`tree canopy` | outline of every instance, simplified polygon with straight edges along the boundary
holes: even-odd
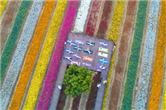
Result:
[[[92,79],[93,71],[90,70],[85,68],[84,66],[80,67],[79,67],[75,64],[72,65],[65,71],[65,75],[63,80],[63,84],[66,85],[65,93],[66,95],[70,95],[74,98],[82,94],[83,93],[89,93],[90,91],[90,86],[93,81]]]

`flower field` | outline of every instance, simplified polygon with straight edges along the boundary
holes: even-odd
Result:
[[[111,17],[112,8],[113,6],[113,2],[111,1],[105,1],[102,12],[101,18],[97,32],[96,36],[100,38],[104,38],[105,37],[107,33],[106,33],[109,26],[109,21]]]
[[[1,62],[1,74],[0,72],[1,76],[0,76],[2,80],[3,78],[3,77],[6,71],[7,67],[9,64],[11,58],[13,54],[17,41],[18,38],[22,27],[23,27],[23,23],[25,22],[26,16],[28,13],[29,8],[31,4],[31,1],[25,1],[27,2],[22,2],[21,7],[20,5],[19,10],[15,19],[14,23],[13,28],[6,43],[5,47],[2,53],[1,58],[2,59]],[[5,37],[7,37],[6,35]]]
[[[1,29],[2,27],[1,33],[0,31],[1,37],[1,43],[0,41],[1,45],[1,53],[3,51],[4,47],[5,44],[12,28],[12,26],[14,22],[14,20],[17,14],[19,7],[21,3],[20,1],[14,1],[9,3],[5,13],[8,13],[6,14],[5,14],[2,20]]]
[[[62,23],[62,19],[67,3],[66,1],[59,1],[55,10],[51,23],[43,45],[42,50],[39,57],[34,73],[33,77],[31,81],[31,84],[28,91],[25,102],[23,109],[23,110],[32,109],[34,108],[36,100],[37,100],[41,85],[42,82],[45,75],[51,54],[54,44],[57,33],[60,27],[61,21]],[[34,93],[35,91],[35,95]]]
[[[92,4],[90,10],[89,16],[85,29],[85,33],[91,36],[93,36],[95,34],[95,30],[97,25],[97,21],[98,21],[101,8],[103,2],[101,1],[92,1]]]
[[[156,55],[154,61],[153,73],[152,78],[151,87],[152,85],[151,90],[151,92],[148,104],[149,105],[148,108],[151,109],[158,109],[159,107],[160,96],[162,88],[162,80],[164,76],[164,61],[166,45],[166,30],[165,26],[166,22],[165,23],[166,15],[166,1],[163,1],[161,5],[161,12],[159,26],[157,44],[156,51]],[[165,106],[164,104],[163,108]]]
[[[49,2],[49,1],[44,4],[44,5],[42,14],[39,19],[39,21],[36,28],[33,39],[32,40],[30,45],[29,50],[25,59],[24,67],[23,67],[21,72],[20,73],[20,77],[18,82],[17,87],[13,96],[9,110],[12,110],[19,109],[20,106],[24,95],[26,91],[26,88],[32,72],[36,61],[40,50],[40,48],[42,45],[42,41],[43,41],[46,30],[49,24],[49,21],[54,8],[55,2]]]
[[[132,45],[131,49],[131,53],[129,61],[129,65],[128,68],[126,81],[124,93],[122,105],[122,110],[131,109],[132,99],[133,94],[133,90],[135,83],[138,67],[139,60],[140,56],[141,44],[142,43],[144,27],[146,18],[146,14],[147,4],[149,2],[145,1],[142,1],[139,3],[139,7],[137,15],[135,31]]]
[[[0,1],[0,5],[1,3],[0,8],[0,16],[2,16],[2,14],[8,2],[7,0],[3,0],[5,1]]]
[[[52,57],[50,61],[50,63],[44,84],[44,85],[40,99],[38,106],[38,108],[39,110],[44,109],[42,110],[48,109],[50,99],[51,99],[52,92],[54,88],[54,83],[51,83],[56,81],[56,77],[59,67],[61,58],[63,54],[64,43],[66,40],[68,32],[71,30],[73,23],[72,21],[74,21],[74,17],[76,13],[77,8],[75,8],[79,5],[78,4],[77,2],[70,1],[72,2],[69,2],[68,7],[66,11],[66,16],[64,16],[64,20],[63,24],[61,28],[60,34],[58,35],[58,39],[56,44],[56,48],[55,46]],[[46,107],[41,107],[44,105]],[[69,21],[71,22],[68,22]]]
[[[120,31],[122,20],[124,10],[125,4],[125,2],[123,1],[117,1],[115,5],[114,15],[113,13],[113,15],[110,29],[108,39],[114,41],[115,43],[116,45],[117,43],[117,41],[120,33],[119,33]],[[115,58],[116,47],[115,50],[113,53],[113,55],[111,60],[110,73],[109,71],[107,81],[107,86],[105,92],[104,100],[103,102],[103,106],[102,110],[105,110],[106,103],[109,92],[109,88],[111,81],[111,75],[113,71],[113,66]]]
[[[30,13],[27,18],[27,21],[25,23],[25,27],[24,25],[23,31],[17,45],[16,49],[9,67],[7,72],[6,75],[5,79],[2,86],[0,99],[4,101],[3,102],[2,108],[5,109],[6,109],[7,105],[9,101],[10,94],[12,93],[12,89],[13,89],[15,85],[14,85],[19,74],[20,69],[25,56],[28,45],[32,37],[33,32],[39,16],[42,9],[43,2],[34,2],[30,11]],[[6,93],[6,89],[8,93],[7,95]],[[36,10],[38,11],[35,11]]]
[[[112,109],[117,109],[118,104],[119,100],[117,97],[120,97],[120,92],[116,92],[119,91],[123,91],[121,89],[121,87],[123,84],[122,80],[123,81],[125,77],[125,75],[123,71],[126,69],[127,65],[124,64],[126,63],[128,56],[130,47],[129,43],[131,42],[132,38],[132,31],[133,33],[132,29],[134,26],[137,6],[138,2],[134,1],[129,1],[131,2],[128,2],[127,8],[126,15],[124,23],[123,30],[121,36],[119,48],[117,49],[118,53],[118,57],[117,62],[115,65],[115,75],[113,80],[111,94],[109,102],[110,102],[109,104],[109,108]],[[115,90],[116,88],[116,91]]]
[[[139,88],[137,92],[138,93],[137,100],[135,103],[136,103],[137,110],[144,109],[145,109],[145,105],[144,102],[147,102],[148,88],[150,78],[151,74],[150,76],[152,69],[153,59],[153,55],[155,48],[154,50],[155,46],[155,41],[156,37],[155,37],[157,34],[157,23],[159,7],[159,2],[155,1],[152,1],[152,2],[150,6],[150,10],[149,15],[147,19],[148,19],[147,30],[147,36],[145,42],[143,54],[143,59],[140,72],[141,76],[140,75],[138,84]],[[155,17],[152,17],[153,16]]]
[[[166,15],[166,1],[158,1],[154,0],[150,1],[113,1],[101,0],[97,1],[93,0],[86,0],[82,1],[76,0],[51,0],[41,1],[37,0],[33,1],[17,1],[1,0],[0,5],[1,43],[1,72],[0,103],[0,107],[3,110],[55,110],[63,110],[65,106],[70,110],[80,110],[84,108],[88,110],[159,110],[157,109],[166,110],[166,77],[166,71],[165,67],[166,63]],[[86,34],[91,36],[114,41],[115,46],[109,67],[109,71],[106,75],[107,84],[104,88],[103,95],[98,95],[97,83],[99,82],[101,76],[99,74],[93,77],[90,93],[81,95],[69,101],[69,97],[64,94],[65,87],[63,84],[60,94],[56,93],[55,90],[57,86],[57,80],[61,80],[64,76],[58,72],[61,65],[61,61],[65,45],[68,35],[70,31],[77,33]],[[101,96],[101,103],[97,103],[97,96]],[[103,104],[101,108],[97,108],[96,104]],[[58,100],[54,97],[59,97]],[[54,104],[58,102],[57,106]]]

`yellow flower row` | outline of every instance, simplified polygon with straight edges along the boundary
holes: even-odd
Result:
[[[55,5],[55,1],[46,1],[44,5],[44,7],[41,16],[40,16],[38,24],[37,24],[35,32],[33,38],[29,47],[29,50],[26,56],[24,63],[24,65],[20,73],[20,75],[19,79],[17,83],[17,87],[16,88],[12,99],[11,102],[9,110],[18,110],[20,108],[23,97],[26,91],[26,88],[31,75],[36,61],[37,59],[38,53],[39,55],[40,48],[44,39],[45,34],[49,25],[50,17],[51,19],[51,14],[54,10]]]
[[[53,15],[53,17],[49,28],[46,37],[41,53],[36,67],[33,78],[32,78],[28,93],[23,107],[23,110],[33,110],[35,106],[38,96],[41,86],[42,82],[46,72],[48,64],[49,64],[49,60],[51,56],[52,51],[54,46],[54,43],[56,38],[61,25],[61,23],[63,19],[63,17],[67,3],[67,1],[58,1],[55,11]]]
[[[149,100],[148,109],[151,110],[155,110],[159,109],[160,99],[161,92],[162,88],[162,81],[164,74],[164,59],[165,55],[166,41],[166,27],[165,29],[166,23],[166,1],[162,1],[161,4],[161,12],[159,24],[159,30],[157,42],[156,54],[154,64],[153,72],[152,77],[151,88],[151,92]],[[163,108],[161,109],[165,110],[166,108],[166,100],[164,96]],[[165,96],[165,94],[163,95]]]
[[[0,1],[0,16],[1,16],[8,2],[7,0],[4,0]]]
[[[125,3],[125,1],[117,1],[115,5],[115,8],[111,24],[110,32],[109,33],[109,38],[107,39],[114,41],[115,43],[116,45],[117,43],[118,37],[120,32],[119,32],[121,27],[122,19],[124,11]],[[109,74],[108,73],[107,85],[106,89],[103,103],[103,107],[102,110],[105,110],[106,102],[108,98],[107,99],[110,84],[111,80],[111,76],[113,68],[113,67],[114,62],[115,58],[116,47],[115,50],[113,53],[113,55],[111,59],[111,64]]]

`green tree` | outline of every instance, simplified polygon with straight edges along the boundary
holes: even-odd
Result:
[[[93,71],[90,70],[85,68],[83,65],[83,67],[79,67],[75,64],[72,65],[66,70],[63,82],[64,85],[66,85],[65,93],[66,95],[70,95],[74,98],[82,94],[83,93],[89,93],[90,91],[90,86],[93,81],[92,79]]]

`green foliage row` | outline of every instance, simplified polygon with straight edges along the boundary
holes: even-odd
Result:
[[[90,91],[90,86],[93,81],[92,78],[93,72],[91,70],[87,69],[83,66],[84,67],[79,67],[75,64],[72,65],[67,69],[64,77],[63,84],[66,85],[65,93],[66,95],[70,95],[74,98],[82,94],[83,93],[89,93]]]
[[[11,58],[15,48],[17,40],[19,37],[20,32],[24,22],[26,19],[26,15],[28,14],[28,10],[31,4],[31,1],[23,1],[20,6],[19,9],[19,10],[15,19],[15,20],[12,31],[11,32],[7,41],[6,45],[2,54],[1,61],[1,74],[0,78],[2,79],[6,71],[6,69],[9,64],[9,62]]]
[[[137,16],[136,26],[133,42],[132,46],[130,59],[129,61],[129,65],[127,73],[127,77],[125,86],[125,90],[122,104],[122,110],[131,110],[132,98],[133,94],[133,90],[135,83],[135,78],[136,80],[138,66],[139,60],[140,56],[139,58],[140,53],[142,40],[144,29],[145,22],[146,16],[147,3],[149,2],[145,1],[140,1],[139,4]]]

